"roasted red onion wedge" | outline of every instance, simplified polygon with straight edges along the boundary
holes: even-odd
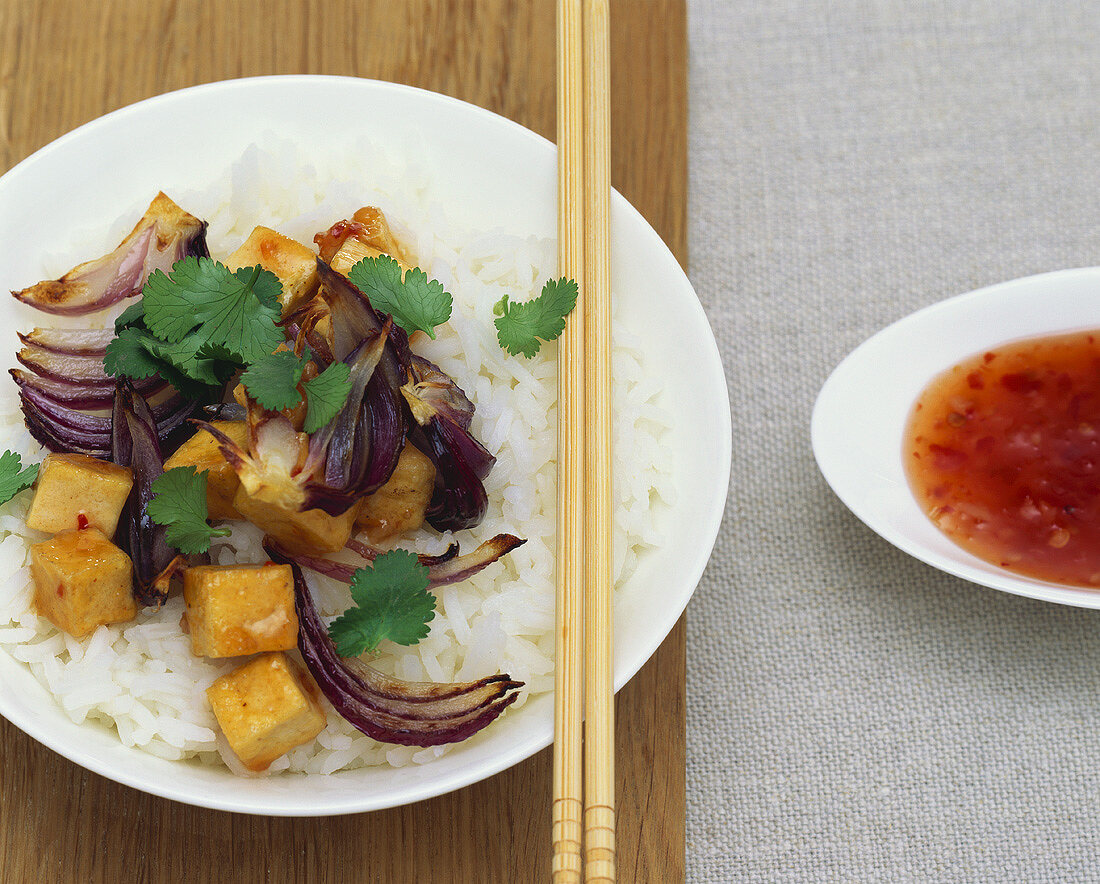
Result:
[[[74,382],[82,385],[104,387],[113,389],[116,381],[104,371],[102,356],[73,354],[44,349],[36,345],[28,345],[20,349],[16,354],[18,361],[39,375],[57,380]]]
[[[438,530],[458,530],[479,524],[489,502],[482,482],[495,463],[495,459],[472,434],[469,429],[474,407],[466,395],[449,376],[428,360],[412,354],[409,361],[408,381],[400,390],[418,427],[411,437],[416,445],[432,459],[436,467],[436,485],[426,516],[427,521]]]
[[[407,334],[396,326],[389,336],[372,388],[387,386],[386,393],[402,393],[412,420],[403,414],[402,420],[410,424],[406,434],[436,465],[436,488],[427,513],[427,521],[438,530],[457,530],[475,526],[483,518],[488,502],[482,481],[496,461],[469,430],[474,406],[457,384],[437,366],[409,351]],[[322,296],[329,305],[338,356],[348,353],[385,321],[363,293],[323,261],[318,260]],[[394,451],[394,465],[400,448]]]
[[[10,373],[21,390],[29,387],[45,395],[55,402],[82,409],[96,409],[111,408],[114,397],[114,388],[90,388],[81,384],[53,379],[19,369],[9,369]]]
[[[324,261],[318,260],[317,264],[321,285],[321,295],[329,306],[335,342],[334,356],[342,359],[373,334],[380,334],[386,323],[386,316],[375,309],[367,297],[343,276],[330,268]],[[405,382],[406,368],[410,356],[406,331],[395,325],[388,337],[386,347],[378,368],[394,392]]]
[[[101,356],[87,354],[74,354],[46,349],[37,345],[31,344],[20,349],[16,354],[17,359],[26,367],[41,377],[64,383],[78,385],[87,391],[101,394],[106,390],[112,397],[116,379],[106,374]],[[134,381],[133,388],[146,395],[165,386],[161,378],[154,376]]]
[[[388,480],[404,445],[405,424],[400,403],[383,381],[373,384],[393,324],[387,319],[380,334],[372,332],[342,360],[348,365],[351,388],[341,412],[309,438],[306,457],[301,456],[305,435],[296,432],[285,415],[266,411],[250,399],[248,414],[250,438],[247,451],[210,425],[197,422],[214,436],[224,457],[236,472],[249,495],[292,511],[321,509],[333,516],[341,514]]]
[[[114,381],[88,379],[94,372],[96,357],[62,354],[35,346],[23,349],[46,355],[45,359],[59,371],[53,360],[68,360],[77,362],[86,377],[76,382],[27,373],[20,369],[10,370],[20,390],[20,400],[26,423],[33,436],[52,451],[78,453],[110,459],[112,444],[112,419],[105,411],[113,406],[115,395]],[[150,403],[159,439],[163,440],[199,407],[197,403],[183,397],[158,378],[151,378],[136,386]]]
[[[293,571],[297,612],[299,620],[299,649],[308,668],[321,690],[340,714],[359,730],[378,741],[413,746],[435,746],[467,739],[496,719],[505,708],[516,700],[521,683],[501,674],[470,683],[452,684],[412,683],[384,675],[361,661],[339,657],[316,608],[300,567],[289,561]],[[275,549],[269,548],[269,553],[275,561],[286,562]]]
[[[38,410],[22,401],[26,427],[33,437],[41,444],[52,451],[63,453],[76,453],[104,459],[111,459],[111,446],[109,442],[104,446],[98,438],[90,438],[84,433],[76,433],[67,427],[62,427],[41,415]]]
[[[102,360],[108,344],[115,336],[114,329],[56,328],[35,328],[27,334],[19,333],[19,338],[25,345],[38,347],[55,352],[76,355],[95,356]]]
[[[499,534],[482,544],[471,553],[459,555],[458,544],[452,544],[442,556],[428,556],[418,555],[418,561],[428,568],[429,586],[433,588],[455,583],[472,576],[527,541],[509,534]],[[296,563],[336,580],[350,584],[355,572],[361,566],[290,552],[281,546],[271,537],[265,541],[285,559]],[[374,560],[381,552],[352,538],[346,546],[369,561]]]
[[[160,579],[177,554],[165,539],[166,529],[152,521],[147,514],[147,506],[153,495],[152,482],[163,473],[163,460],[159,445],[156,424],[148,404],[127,382],[121,381],[117,386],[113,414],[111,457],[114,463],[131,468],[135,480],[124,511],[119,533],[134,565],[134,595],[139,604],[161,606],[167,597],[167,580]]]
[[[139,293],[148,277],[156,269],[168,273],[175,262],[188,255],[209,257],[205,239],[206,223],[184,211],[163,193],[159,192],[133,230],[113,252],[98,259],[78,265],[60,279],[44,281],[12,294],[18,299],[47,313],[66,315],[79,315],[105,308]]]

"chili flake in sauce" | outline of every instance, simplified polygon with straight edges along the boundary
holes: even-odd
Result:
[[[974,356],[935,379],[917,400],[908,423],[903,451],[905,467],[914,495],[926,513],[953,541],[980,558],[1023,575],[1070,585],[1100,586],[1100,332],[1085,332],[1019,341]]]

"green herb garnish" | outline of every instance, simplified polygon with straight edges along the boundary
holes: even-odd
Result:
[[[274,351],[286,339],[279,328],[281,283],[275,274],[256,266],[230,271],[223,265],[208,258],[187,257],[175,263],[170,274],[157,271],[150,276],[143,290],[144,325],[156,336],[170,343],[181,342],[189,338],[197,338],[200,343],[195,350],[204,345],[220,347],[249,364]]]
[[[39,464],[32,464],[22,468],[20,455],[7,449],[0,456],[0,504],[8,502],[19,492],[31,487],[36,480],[39,468]]]
[[[301,400],[301,395],[297,388],[309,358],[308,354],[298,355],[291,351],[281,351],[265,355],[253,362],[240,379],[250,396],[264,408],[273,411],[278,411],[295,407]]]
[[[306,433],[313,433],[330,422],[342,409],[352,386],[349,379],[350,371],[348,365],[342,362],[335,362],[317,376],[303,385],[307,404],[307,411],[303,428]]]
[[[430,279],[425,272],[417,268],[411,268],[402,276],[401,264],[387,254],[362,259],[351,268],[348,278],[370,301],[374,308],[393,317],[395,323],[409,333],[419,329],[435,339],[434,328],[450,319],[453,298],[438,281]]]
[[[309,354],[297,355],[288,351],[274,352],[286,340],[279,326],[281,283],[276,275],[256,265],[232,271],[209,258],[188,257],[176,262],[169,275],[156,270],[147,281],[140,301],[130,306],[115,320],[116,337],[109,343],[104,360],[105,371],[112,376],[139,379],[160,375],[186,397],[205,400],[242,368],[246,369],[241,379],[250,396],[265,409],[276,411],[295,407],[303,397],[298,388]],[[307,399],[306,433],[316,431],[338,415],[350,390],[347,367],[337,363],[303,385]]]
[[[494,306],[495,322],[499,345],[513,356],[522,355],[529,358],[538,353],[542,342],[555,340],[565,328],[565,316],[575,307],[578,295],[577,283],[572,279],[562,278],[558,280],[547,280],[540,295],[527,302],[511,302],[507,295]]]
[[[147,505],[147,514],[155,523],[167,527],[165,538],[168,544],[186,554],[197,554],[209,551],[211,538],[215,536],[227,536],[231,533],[229,528],[213,528],[208,524],[207,489],[208,472],[195,473],[192,467],[175,467],[165,472],[154,481],[151,487],[154,495]]]
[[[384,639],[403,645],[414,645],[428,634],[435,607],[435,598],[427,589],[429,582],[427,567],[419,563],[416,555],[405,550],[394,550],[376,557],[371,568],[361,568],[352,576],[351,591],[356,607],[349,609],[329,625],[329,634],[342,658],[356,656],[372,650]]]

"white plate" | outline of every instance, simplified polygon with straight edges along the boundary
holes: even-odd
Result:
[[[821,472],[843,502],[873,530],[900,549],[933,566],[970,581],[1023,596],[1075,606],[1100,608],[1100,592],[1019,576],[984,561],[958,547],[927,518],[911,492],[903,469],[902,440],[910,410],[921,391],[935,376],[972,355],[1012,340],[1100,327],[1100,267],[1053,272],[999,284],[937,303],[893,324],[863,343],[834,370],[817,397],[812,420],[812,446]]]
[[[468,227],[549,236],[555,233],[556,154],[553,145],[527,129],[480,108],[436,94],[397,85],[357,79],[297,76],[228,81],[163,95],[109,114],[52,142],[0,178],[0,266],[9,289],[39,278],[43,252],[69,240],[69,232],[101,228],[158,190],[203,188],[263,132],[271,130],[308,148],[335,137],[366,137],[395,152],[412,142],[423,146],[433,181],[444,182],[447,190],[432,197],[461,208]],[[615,193],[612,202],[614,288],[626,303],[625,322],[642,340],[650,364],[665,374],[665,402],[675,424],[670,448],[678,502],[662,518],[667,545],[644,558],[620,596],[616,620],[615,683],[620,688],[654,652],[684,610],[707,561],[716,536],[727,491],[731,450],[729,401],[715,340],[691,285],[664,243],[625,199]],[[321,815],[363,811],[404,804],[441,794],[502,771],[549,744],[552,733],[552,697],[540,697],[435,762],[401,769],[368,769],[329,776],[280,775],[264,779],[240,779],[219,768],[164,761],[124,746],[105,727],[72,724],[23,666],[0,652],[0,713],[27,733],[82,766],[123,783],[178,801],[225,810],[276,815]],[[0,310],[10,351],[17,347],[13,329],[25,320],[10,298]]]

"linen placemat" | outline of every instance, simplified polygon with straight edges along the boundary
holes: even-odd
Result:
[[[693,881],[1100,881],[1096,834],[1100,815],[1100,613],[1013,597],[941,574],[891,547],[850,515],[819,476],[809,447],[809,419],[815,396],[831,369],[868,335],[921,307],[987,284],[1048,270],[1100,263],[1100,7],[1090,3],[775,0],[690,2],[690,274],[713,325],[724,359],[733,408],[733,475],[725,522],[711,564],[688,611],[688,878]]]

